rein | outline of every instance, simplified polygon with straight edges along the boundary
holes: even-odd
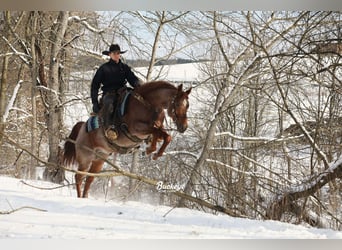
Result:
[[[134,98],[135,98],[140,102],[146,107],[154,111],[155,115],[154,121],[153,124],[154,122],[154,127],[159,128],[161,125],[156,124],[156,117],[158,117],[158,114],[162,111],[159,111],[155,108],[154,108],[152,104],[145,99],[144,97],[137,93],[134,93],[132,94]]]
[[[128,153],[139,147],[138,144],[147,139],[142,139],[136,136],[131,134],[128,129],[126,124],[121,124],[120,127],[120,129],[127,138],[133,142],[137,143],[137,146],[131,147],[133,148],[122,147],[116,144],[116,143],[105,136],[105,139],[106,137],[108,143],[115,149],[121,153],[126,154],[124,153]],[[139,94],[134,92],[132,95],[135,98],[145,106],[151,109],[154,107]],[[156,113],[157,113],[156,109],[155,112]]]
[[[153,108],[154,107],[139,94],[135,92],[131,95],[133,95],[133,97],[139,101],[145,106],[149,108]]]
[[[139,94],[133,91],[132,96],[146,107],[154,111],[157,117],[160,112],[155,108],[154,108],[152,104]],[[146,139],[141,139],[136,136],[132,135],[128,130],[127,126],[124,125],[126,124],[121,124],[120,128],[124,135],[132,141],[138,144],[144,140]],[[130,151],[135,149],[135,147],[131,148],[127,148],[121,147],[115,143],[116,142],[110,140],[106,137],[107,140],[109,144],[117,150],[122,153],[126,153]],[[176,96],[174,96],[170,103],[172,105],[171,110],[171,112],[176,119],[177,119],[176,109],[175,104]],[[153,123],[156,128],[160,127],[160,125],[156,124],[156,118],[155,118]]]
[[[132,96],[142,103],[142,104],[148,108],[153,109],[153,108],[152,104],[145,99],[139,94],[137,93],[133,93]],[[177,95],[175,95],[172,99],[170,103],[172,105],[171,108],[171,113],[176,120],[179,118],[181,118],[177,115],[176,110],[176,105],[175,103]],[[173,131],[176,129],[163,129],[166,131]],[[158,114],[158,112],[155,108],[155,113]],[[154,124],[155,127],[160,127],[156,124]],[[167,119],[165,121],[167,124]],[[172,116],[171,118],[173,119]],[[134,141],[133,139],[132,141]],[[128,134],[128,131],[127,132]]]
[[[132,137],[134,136],[130,134],[128,136],[127,133],[130,133],[127,130],[122,132],[131,140],[137,143],[135,146],[131,147],[123,147],[118,145],[113,141],[108,138],[105,134],[105,130],[103,126],[103,118],[101,117],[99,117],[100,130],[101,129],[107,142],[114,150],[121,154],[125,154],[133,152],[136,149],[140,147],[139,144],[142,140],[139,138],[138,137],[134,138]]]

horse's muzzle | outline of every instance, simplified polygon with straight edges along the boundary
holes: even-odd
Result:
[[[177,124],[177,128],[178,132],[183,133],[185,132],[188,126],[186,125],[188,124]]]

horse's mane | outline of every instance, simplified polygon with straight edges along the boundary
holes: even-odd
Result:
[[[170,83],[166,81],[150,81],[152,82],[147,82],[141,85],[142,86],[136,89],[136,91],[141,95],[145,95],[143,94],[148,93],[154,90],[155,89],[163,88],[170,89],[176,89],[176,87]]]

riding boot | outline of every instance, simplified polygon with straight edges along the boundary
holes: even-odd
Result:
[[[115,99],[116,99],[114,95],[106,95],[104,98],[103,120],[104,124],[105,132],[106,137],[111,140],[113,140],[117,139],[118,133],[116,129],[114,123],[116,122],[114,121],[115,115]]]

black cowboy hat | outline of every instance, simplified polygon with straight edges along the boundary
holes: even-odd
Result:
[[[122,54],[127,52],[127,50],[123,51],[121,51],[120,46],[117,44],[111,44],[109,48],[109,51],[103,51],[102,54],[105,55],[109,55],[110,52],[119,51],[121,55]]]

